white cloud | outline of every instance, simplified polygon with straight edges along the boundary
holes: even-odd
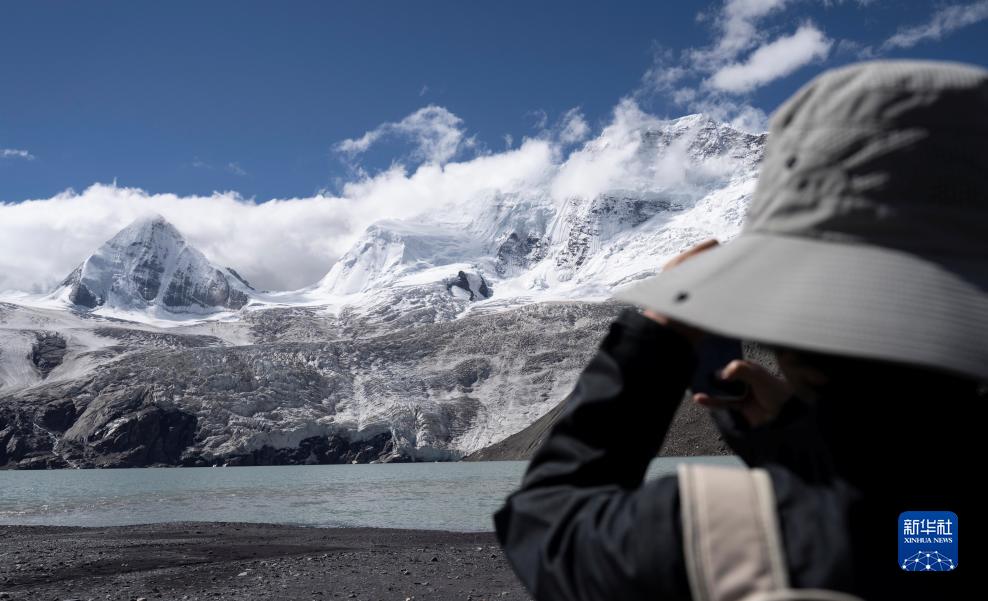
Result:
[[[682,190],[683,186],[702,185],[711,178],[722,178],[736,169],[736,164],[724,164],[717,161],[699,162],[687,154],[689,138],[684,138],[673,144],[662,153],[658,161],[652,161],[653,154],[640,152],[643,141],[642,131],[661,128],[663,120],[645,112],[633,101],[624,98],[615,108],[613,118],[598,136],[564,158],[549,183],[550,196],[559,201],[574,197],[588,197],[611,191],[643,194],[673,187]]]
[[[584,141],[591,133],[591,127],[578,106],[566,111],[550,124],[550,115],[544,110],[526,112],[526,117],[530,117],[536,120],[535,126],[536,132],[534,137],[545,140],[564,146],[575,144]]]
[[[527,112],[525,116],[534,119],[533,128],[537,130],[544,130],[547,126],[549,117],[547,112],[542,109],[538,109]]]
[[[874,50],[852,40],[832,40],[820,26],[807,22],[793,30],[784,24],[799,5],[809,3],[793,0],[725,0],[697,15],[697,22],[710,27],[709,43],[674,52],[666,48],[656,49],[651,68],[646,71],[633,97],[644,102],[657,95],[685,112],[701,112],[749,131],[763,131],[766,124],[765,112],[750,103],[751,93],[760,87],[791,75],[806,65],[827,60],[836,46],[838,53],[856,55],[860,58],[874,57]],[[865,10],[875,0],[818,0],[815,2],[833,10]]]
[[[258,287],[275,290],[297,289],[318,282],[342,254],[349,250],[371,223],[384,219],[410,219],[426,211],[432,215],[461,216],[466,212],[484,210],[489,199],[502,195],[549,197],[562,201],[575,195],[589,196],[609,190],[646,191],[672,183],[690,185],[691,178],[722,174],[723,168],[715,164],[701,170],[684,169],[685,153],[672,150],[658,163],[640,151],[643,129],[659,126],[662,120],[641,110],[634,102],[625,99],[615,108],[612,120],[595,139],[579,111],[569,111],[552,132],[571,131],[570,139],[588,139],[580,146],[564,143],[559,135],[524,139],[517,147],[447,163],[425,162],[413,169],[397,164],[380,173],[342,184],[340,194],[254,202],[230,192],[201,196],[177,196],[109,185],[94,185],[80,193],[70,191],[54,197],[0,205],[0,291],[15,290],[39,292],[51,289],[102,243],[134,219],[152,212],[161,214],[218,265],[232,267]]]
[[[488,190],[508,192],[545,188],[544,179],[553,173],[556,152],[547,140],[527,140],[515,149],[450,164],[425,163],[410,173],[399,164],[382,173],[345,184],[339,196],[320,195],[308,198],[280,199],[257,203],[229,191],[208,196],[179,196],[172,194],[151,194],[143,190],[96,184],[80,193],[70,191],[51,198],[0,204],[0,290],[45,291],[53,287],[104,241],[139,216],[152,212],[160,213],[218,265],[233,267],[257,287],[276,290],[295,289],[316,283],[372,222],[382,219],[402,219],[455,202],[479,197]]]
[[[227,165],[227,170],[232,173],[239,176],[245,176],[248,174],[247,171],[242,168],[239,163],[235,162],[229,162]]]
[[[699,63],[704,70],[713,70],[723,63],[732,61],[741,53],[750,48],[760,40],[762,35],[758,30],[758,22],[772,13],[782,9],[793,0],[727,0],[724,5],[716,22],[720,30],[720,37],[712,47],[691,52],[693,60]]]
[[[618,187],[629,189],[635,188],[635,170],[629,168],[641,143],[641,129],[659,120],[643,112],[633,101],[624,100],[616,107],[613,120],[590,145],[572,153],[560,167],[559,171],[552,181],[550,191],[554,198],[561,200],[576,196],[594,196],[604,191]]]
[[[46,199],[0,204],[0,290],[12,289],[38,291],[49,289],[117,231],[139,216],[152,212],[160,213],[177,226],[189,240],[220,265],[233,267],[263,287],[294,288],[316,281],[328,268],[326,263],[339,253],[337,238],[347,233],[347,224],[330,200],[322,198],[275,200],[256,204],[233,193],[216,193],[210,196],[178,196],[171,194],[150,194],[141,190],[105,185],[94,185],[80,193],[68,192]]]
[[[590,133],[590,128],[583,115],[576,107],[566,112],[563,117],[558,138],[564,144],[573,144],[585,140]]]
[[[801,26],[793,35],[782,37],[759,47],[744,62],[726,65],[717,70],[707,81],[715,89],[736,93],[746,92],[779,78],[790,74],[799,68],[814,61],[826,58],[833,43],[821,31],[811,24]]]
[[[0,158],[7,159],[15,159],[34,160],[36,157],[26,150],[18,149],[2,148],[4,149],[0,149]]]
[[[965,4],[958,4],[946,6],[936,11],[928,22],[920,25],[906,28],[900,28],[898,32],[886,40],[882,45],[883,50],[898,48],[910,48],[923,41],[938,40],[961,28],[975,24],[988,18],[988,0]]]
[[[791,34],[769,39],[772,28],[765,24],[768,19],[795,4],[794,0],[727,0],[714,10],[698,15],[698,21],[711,24],[713,37],[709,45],[689,48],[676,54],[667,49],[656,50],[652,66],[643,76],[641,86],[635,93],[635,97],[641,99],[654,95],[662,96],[687,112],[703,112],[716,119],[729,122],[747,131],[763,131],[766,124],[765,113],[744,100],[748,93],[759,87],[792,73],[798,68],[815,60],[826,58],[833,43],[815,25],[804,25]]]
[[[717,93],[706,93],[690,104],[691,110],[704,114],[717,121],[725,122],[736,128],[753,133],[762,133],[768,130],[768,116],[765,111],[749,104]]]
[[[555,149],[546,140],[526,139],[518,148],[476,157],[471,160],[440,165],[433,163],[423,164],[409,174],[402,166],[396,166],[377,175],[346,184],[343,189],[341,206],[348,215],[348,222],[358,226],[355,234],[359,234],[367,224],[382,218],[399,219],[410,217],[425,211],[463,204],[465,200],[478,197],[489,191],[509,193],[542,187],[554,168]]]
[[[413,160],[443,164],[454,158],[462,149],[472,147],[474,143],[472,138],[467,138],[460,118],[443,107],[430,104],[407,116],[400,121],[383,123],[374,129],[366,132],[359,138],[347,139],[337,144],[336,149],[351,158],[366,152],[372,145],[387,137],[398,137],[411,142],[414,146],[411,156]]]
[[[667,48],[656,48],[651,66],[642,77],[642,84],[646,90],[668,91],[673,90],[686,78],[690,76],[691,70],[685,66],[679,64],[673,52]]]

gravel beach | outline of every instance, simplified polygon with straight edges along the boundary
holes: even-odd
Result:
[[[99,528],[31,526],[0,526],[0,599],[41,601],[92,600],[203,600],[207,599],[274,600],[318,599],[506,601],[530,599],[514,576],[492,533],[457,533],[437,531],[354,528],[335,529],[240,523],[173,523]]]

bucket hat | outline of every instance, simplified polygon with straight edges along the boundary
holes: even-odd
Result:
[[[988,71],[977,66],[935,61],[871,61],[826,72],[805,85],[773,114],[758,181],[740,233],[732,241],[699,254],[670,270],[618,292],[616,298],[650,308],[672,318],[718,334],[811,351],[919,365],[988,380]]]

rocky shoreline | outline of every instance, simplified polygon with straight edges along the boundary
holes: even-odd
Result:
[[[506,601],[530,598],[513,574],[492,533],[459,533],[438,531],[355,528],[332,529],[266,524],[226,523],[175,523],[95,528],[32,526],[0,526],[0,600],[96,600],[125,601],[235,599],[244,601],[320,599]]]

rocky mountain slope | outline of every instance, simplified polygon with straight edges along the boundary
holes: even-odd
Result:
[[[37,369],[38,384],[14,390],[0,389],[0,463],[16,462],[21,466],[120,466],[162,464],[190,465],[364,461],[450,460],[495,442],[506,432],[521,430],[548,410],[568,391],[618,307],[602,303],[549,303],[391,331],[382,327],[380,335],[347,337],[346,330],[374,329],[374,323],[344,324],[336,318],[316,317],[335,339],[318,341],[276,341],[237,346],[209,334],[164,333],[122,325],[60,327],[66,342],[65,361],[45,375]],[[18,317],[22,310],[7,308],[7,323]],[[77,370],[88,363],[81,378]]]
[[[165,465],[216,465],[453,460],[496,444],[540,421],[563,399],[620,307],[607,301],[614,290],[655,273],[664,260],[702,238],[731,238],[738,230],[754,181],[764,139],[696,115],[653,124],[639,132],[622,160],[635,163],[641,177],[591,196],[559,198],[546,189],[507,193],[496,190],[407,220],[378,222],[311,288],[287,292],[257,292],[233,271],[217,268],[159,216],[139,220],[112,238],[49,295],[0,303],[0,466],[24,468]],[[685,411],[671,443],[676,452],[713,452],[720,448],[705,416]],[[609,151],[604,137],[586,144],[583,159]],[[517,437],[534,440],[531,429]]]

